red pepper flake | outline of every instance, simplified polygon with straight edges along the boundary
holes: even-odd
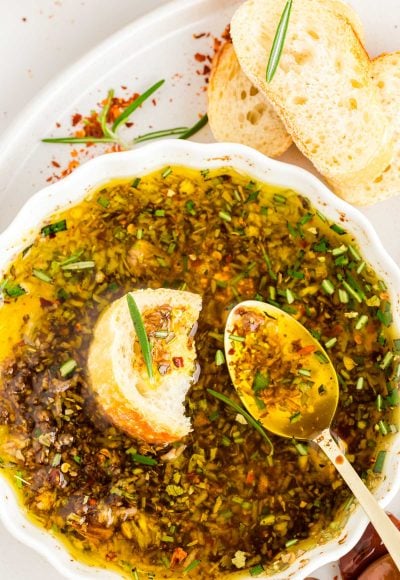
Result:
[[[204,62],[206,59],[207,58],[206,55],[200,53],[196,53],[194,56],[195,60],[197,60],[199,62]]]
[[[253,470],[252,469],[248,471],[246,478],[246,484],[251,485],[253,485],[255,481],[255,475]]]
[[[179,564],[184,561],[188,554],[186,551],[179,547],[176,547],[174,551],[171,558],[170,565],[171,568]]]
[[[172,358],[174,365],[178,368],[183,368],[184,366],[184,364],[183,357],[173,357],[173,360]]]
[[[76,126],[82,119],[82,115],[78,113],[75,113],[72,117],[72,126]]]
[[[57,161],[53,160],[52,159],[51,163],[54,167],[59,168],[60,168],[60,164]]]
[[[41,308],[49,308],[53,306],[54,304],[53,302],[43,297],[40,297],[39,299]]]
[[[201,33],[193,34],[193,38],[195,39],[199,39],[205,37],[209,37],[210,35],[210,33],[206,33],[205,32]]]

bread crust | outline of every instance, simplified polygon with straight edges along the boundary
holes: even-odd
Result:
[[[172,392],[170,383],[164,392],[165,378],[158,376],[155,385],[150,385],[148,381],[143,380],[143,371],[132,357],[135,335],[125,296],[110,305],[101,316],[96,325],[88,357],[88,369],[89,381],[99,406],[107,418],[117,427],[132,437],[151,443],[164,444],[178,440],[186,435],[190,430],[190,420],[184,416],[183,400],[192,380],[189,366],[185,369],[173,369],[168,376],[174,390]],[[163,304],[170,304],[173,308],[180,304],[183,309],[182,333],[186,333],[184,339],[178,342],[178,354],[194,362],[195,350],[193,340],[187,341],[187,333],[196,321],[201,307],[201,300],[199,296],[188,292],[161,289],[141,291],[132,293],[140,310],[145,311],[143,307],[147,299],[150,311]],[[126,385],[122,385],[121,374],[117,372],[121,365],[128,379],[132,397],[126,395]],[[175,396],[173,404],[166,398],[164,409],[159,409],[164,397]],[[175,410],[173,415],[169,415],[170,407]]]

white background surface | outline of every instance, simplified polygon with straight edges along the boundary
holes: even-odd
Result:
[[[110,35],[152,9],[167,3],[167,0],[0,0],[1,18],[0,31],[0,136],[19,112],[52,78]],[[41,557],[12,538],[0,523],[0,580],[61,580],[61,576]],[[373,54],[400,47],[400,30],[395,36],[375,42],[370,26],[367,30],[367,44]],[[391,0],[369,1],[375,14],[369,15],[370,23],[379,21],[388,4],[400,11],[400,3]],[[313,575],[321,579],[334,578],[334,570],[330,568],[326,572]],[[400,515],[398,500],[396,512]]]

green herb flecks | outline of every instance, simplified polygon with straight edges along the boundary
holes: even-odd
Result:
[[[266,432],[259,422],[242,407],[228,397],[219,392],[215,391],[212,389],[207,389],[208,393],[221,401],[232,408],[238,413],[242,415],[245,418],[249,425],[253,427],[263,438],[268,444],[270,448],[269,456],[272,456],[274,451],[273,445],[271,441]]]
[[[269,84],[274,76],[278,66],[284,46],[291,12],[293,0],[287,0],[278,25],[272,45],[271,51],[270,53],[266,70],[266,80]]]
[[[131,294],[127,294],[127,301],[130,314],[133,323],[139,342],[145,363],[148,375],[150,382],[154,382],[154,376],[152,362],[151,348],[149,340],[146,332],[141,314],[134,299]]]

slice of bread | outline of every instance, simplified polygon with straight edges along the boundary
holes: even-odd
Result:
[[[361,180],[351,188],[335,187],[336,192],[347,201],[359,205],[369,205],[400,194],[400,51],[381,55],[372,61],[372,78],[379,92],[384,111],[390,124],[394,128],[395,138],[394,152],[390,162],[383,172],[373,180]]]
[[[273,104],[297,146],[334,187],[349,188],[361,179],[375,179],[387,166],[391,159],[393,150],[393,133],[383,111],[376,88],[370,77],[370,61],[346,13],[337,12],[341,4],[338,0],[294,0],[285,44],[276,74],[270,83],[266,83],[265,72],[273,40],[286,0],[247,0],[234,14],[231,24],[231,34],[235,50],[242,68],[247,76]]]
[[[268,100],[248,79],[242,71],[236,56],[231,42],[225,42],[213,59],[211,76],[208,88],[208,114],[210,127],[215,139],[222,142],[234,142],[251,146],[270,157],[276,157],[284,153],[292,145],[292,140],[281,120]]]
[[[150,381],[139,342],[133,324],[125,296],[113,302],[101,316],[96,325],[88,358],[88,372],[90,384],[100,408],[114,425],[132,437],[151,443],[163,444],[179,440],[191,430],[190,419],[185,416],[184,404],[185,396],[192,382],[196,366],[196,355],[193,332],[202,305],[201,296],[189,292],[164,289],[153,290],[147,289],[131,293],[142,316],[151,347],[154,382]]]

